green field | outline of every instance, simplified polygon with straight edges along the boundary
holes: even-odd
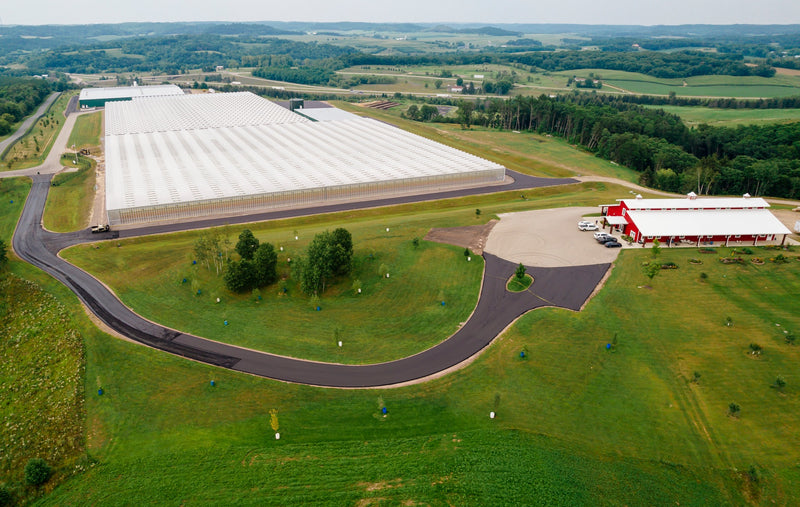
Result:
[[[566,86],[569,78],[574,76],[588,78],[590,74],[601,79],[605,85],[598,93],[629,93],[651,95],[668,95],[673,91],[677,96],[694,97],[726,97],[748,98],[793,96],[800,94],[800,76],[778,75],[771,78],[752,76],[732,76],[716,75],[691,77],[684,79],[670,79],[658,78],[639,73],[599,69],[579,69],[554,72],[540,71],[536,72],[525,66],[493,65],[437,66],[386,66],[352,67],[338,72],[366,75],[385,75],[397,77],[398,83],[386,85],[359,85],[356,90],[412,93],[434,95],[438,93],[449,93],[446,86],[455,84],[456,77],[462,77],[465,82],[473,81],[477,86],[484,80],[497,80],[501,72],[513,75],[515,87],[510,94],[538,95],[545,93],[557,93],[572,92],[574,88]],[[438,77],[443,70],[453,72],[453,78]],[[437,79],[443,82],[441,89],[436,89],[433,84]],[[473,77],[477,74],[484,75],[483,79]]]
[[[68,140],[68,146],[73,147],[77,150],[85,148],[97,148],[100,144],[100,138],[102,126],[103,113],[98,111],[97,113],[85,114],[78,117]]]
[[[762,124],[789,123],[800,121],[800,109],[726,109],[699,107],[669,106],[650,106],[680,116],[688,126],[698,125],[703,123],[716,126],[728,126]]]
[[[771,78],[752,76],[723,76],[719,75],[690,77],[685,79],[661,79],[637,73],[596,69],[584,69],[559,73],[585,77],[591,71],[604,81],[604,92],[614,87],[624,92],[653,95],[667,95],[673,91],[677,96],[696,97],[707,97],[764,98],[791,96],[800,94],[800,80],[797,76],[777,75]]]
[[[55,176],[49,191],[43,217],[43,224],[46,229],[56,232],[70,232],[82,229],[87,227],[94,199],[95,173],[96,163],[91,159],[81,156],[78,160],[78,172],[64,172]],[[73,166],[73,155],[64,155],[61,162],[64,167]]]
[[[677,262],[679,269],[661,271],[651,283],[641,274],[641,263],[650,259],[649,250],[623,251],[604,289],[580,312],[544,308],[525,315],[469,367],[421,385],[381,390],[331,390],[274,382],[187,361],[104,335],[93,327],[75,299],[63,286],[25,264],[13,262],[11,271],[38,284],[43,294],[30,296],[38,301],[53,293],[68,314],[59,332],[78,331],[85,345],[85,447],[74,448],[69,459],[55,462],[57,474],[45,489],[44,505],[152,503],[287,505],[292,504],[548,504],[651,505],[794,504],[800,501],[798,458],[800,411],[796,369],[800,348],[786,344],[784,330],[797,334],[796,294],[800,291],[800,263],[791,252],[789,264],[724,265],[716,260],[731,250],[704,255],[693,249],[663,249],[660,260]],[[603,202],[622,189],[585,185],[543,190],[526,202],[505,194],[265,224],[257,230],[260,237],[297,230],[302,240],[328,223],[373,232],[377,254],[413,232],[412,225],[427,214],[428,226],[475,224],[474,207],[480,207],[485,217],[502,210]],[[104,257],[122,258],[141,244],[163,242],[178,250],[188,233],[99,245]],[[157,278],[161,260],[129,257],[125,286],[133,286],[146,277]],[[24,180],[3,180],[3,202],[16,201],[29,186]],[[428,271],[448,269],[454,258],[415,256]],[[7,235],[21,208],[9,208],[0,225]],[[80,429],[74,424],[51,431],[55,439]],[[741,405],[738,418],[726,415],[731,402]],[[405,294],[405,306],[424,296],[413,291]],[[764,347],[760,357],[749,354],[751,342]],[[160,289],[161,294],[182,290],[175,282]],[[32,457],[27,451],[14,454],[15,464]],[[2,479],[15,489],[21,473]],[[756,255],[767,259],[776,253],[756,248]],[[778,375],[787,381],[783,390],[773,387]],[[30,355],[51,355],[50,348],[37,348]],[[26,499],[41,492],[23,489],[19,495]],[[690,265],[689,257],[699,257],[704,264]],[[460,250],[451,253],[466,268]],[[347,302],[351,294],[330,297]]]
[[[800,421],[795,369],[800,349],[785,344],[781,330],[800,326],[791,297],[800,289],[800,264],[725,266],[709,255],[699,267],[687,263],[695,249],[663,251],[661,260],[678,262],[680,269],[659,273],[649,290],[638,288],[645,280],[638,265],[649,257],[649,251],[624,251],[604,290],[580,313],[545,308],[526,315],[470,367],[422,385],[390,390],[331,390],[277,383],[189,362],[108,337],[87,336],[87,450],[98,464],[68,481],[44,500],[48,504],[141,502],[238,503],[263,505],[369,503],[420,503],[433,505],[558,504],[698,505],[796,503],[800,472],[796,466],[799,437],[793,430]],[[749,342],[760,342],[765,352],[757,359],[747,353]],[[727,405],[735,400],[742,408],[738,418],[726,416]],[[779,374],[788,380],[783,393],[769,386]],[[280,441],[275,441],[269,410],[276,410]],[[727,315],[735,315],[732,328],[724,324]],[[707,282],[699,282],[699,272],[708,272]],[[702,375],[697,383],[690,381],[695,370]],[[604,350],[617,334],[614,350]]]

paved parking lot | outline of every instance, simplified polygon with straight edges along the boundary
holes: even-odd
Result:
[[[608,249],[594,241],[592,232],[578,230],[577,225],[583,215],[600,211],[598,207],[571,207],[565,208],[529,211],[499,215],[500,220],[491,231],[484,251],[513,262],[532,266],[549,267],[573,266],[612,263],[620,252],[620,248]],[[595,217],[585,219],[594,221]]]

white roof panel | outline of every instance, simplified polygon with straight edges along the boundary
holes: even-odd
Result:
[[[792,233],[767,209],[748,209],[718,210],[714,209],[698,211],[628,211],[628,215],[644,236],[700,236],[729,235],[733,237],[737,235],[757,235],[788,234]]]
[[[319,108],[302,108],[296,111],[302,115],[310,118],[316,121],[331,121],[348,120],[358,118],[359,116],[337,108],[331,107],[323,107]]]
[[[206,94],[143,98],[126,102],[114,102],[106,104],[105,131],[106,135],[115,135],[213,128],[252,125],[278,124],[300,122],[310,122],[310,120],[249,92]]]

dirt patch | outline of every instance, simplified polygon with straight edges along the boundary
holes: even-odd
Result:
[[[775,67],[776,73],[776,74],[780,75],[799,76],[800,76],[800,70],[798,70],[786,68]]]
[[[493,219],[487,223],[482,225],[448,228],[432,228],[423,239],[439,243],[455,245],[461,247],[468,248],[477,255],[482,255],[487,239],[492,229],[498,221]]]

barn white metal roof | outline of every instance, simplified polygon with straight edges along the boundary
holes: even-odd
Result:
[[[771,235],[790,234],[791,232],[768,209],[749,209],[709,210],[693,211],[631,210],[626,214],[635,223],[641,233],[646,236],[710,236],[729,235],[733,238],[738,235]]]
[[[706,198],[696,198],[692,199],[686,198],[644,199],[623,199],[619,201],[624,203],[628,209],[651,209],[655,210],[659,209],[663,210],[676,209],[719,209],[742,208],[767,208],[771,206],[763,198],[742,197],[738,198],[724,197],[716,198],[712,197]]]
[[[374,120],[362,118],[340,121],[313,122],[245,91],[244,93],[199,95],[109,103],[106,112],[106,209],[115,210],[237,197],[257,194],[366,183],[396,181],[444,175],[505,170],[500,165]]]
[[[108,100],[143,97],[168,96],[182,96],[184,94],[180,87],[173,85],[154,85],[150,86],[111,87],[93,88],[85,88],[80,91],[79,101],[92,100]]]

